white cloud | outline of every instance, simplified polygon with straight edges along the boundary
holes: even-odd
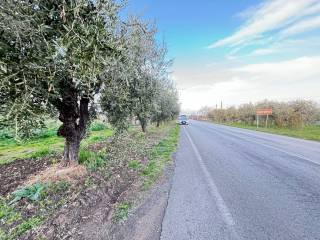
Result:
[[[240,93],[247,90],[251,87],[244,81],[236,77],[228,81],[215,83],[208,85],[198,85],[198,86],[180,90],[180,99],[182,106],[182,110],[195,110],[199,109],[204,106],[215,106],[215,104],[220,104],[220,100],[225,104],[231,105],[233,101],[235,96]]]
[[[252,52],[251,56],[260,56],[267,55],[278,52],[279,50],[275,48],[261,48],[263,49],[258,49],[253,52]]]
[[[204,68],[194,61],[190,66],[176,69],[175,75],[177,79],[183,109],[195,110],[205,106],[214,106],[222,101],[226,105],[236,105],[247,102],[253,102],[265,99],[276,100],[290,100],[298,98],[304,98],[320,102],[320,35],[315,31],[305,35],[301,34],[320,28],[320,0],[265,0],[260,5],[254,6],[237,15],[246,19],[244,24],[232,35],[213,43],[210,47],[228,47],[229,52],[225,54],[223,59],[215,60],[214,64],[206,64]],[[250,64],[257,59],[259,64]],[[290,59],[284,61],[278,59]]]
[[[314,75],[320,75],[320,57],[300,57],[302,58],[293,59],[285,61],[277,62],[266,63],[246,65],[246,66],[234,69],[234,71],[244,72],[252,74],[259,74],[263,75],[268,74],[287,75],[291,77],[298,73],[305,76]]]
[[[281,54],[282,56],[286,54],[287,53],[293,53],[298,54],[298,56],[304,55],[307,53],[306,52],[314,54],[315,53],[314,49],[319,49],[320,45],[320,37],[306,37],[308,38],[292,39],[287,39],[280,41],[275,42],[267,45],[267,47],[261,48],[256,49],[246,56],[249,56],[247,57],[258,56],[262,56],[274,54]]]
[[[301,81],[316,80],[320,75],[320,57],[303,57],[299,58],[286,61],[278,62],[267,63],[247,65],[233,70],[236,72],[244,73],[253,78],[257,81],[272,82],[275,87],[281,84],[285,84],[294,83]]]
[[[315,29],[320,28],[320,16],[315,17],[311,18],[299,22],[288,28],[284,30],[280,33],[282,36],[286,36],[295,35],[300,33],[309,31]]]
[[[180,90],[180,98],[183,110],[196,110],[204,106],[214,106],[222,101],[227,106],[239,104],[252,101],[253,102],[265,99],[278,100],[290,100],[298,98],[302,98],[320,101],[320,83],[319,79],[320,75],[320,56],[314,57],[303,57],[285,61],[273,62],[269,62],[258,64],[250,64],[240,67],[232,69],[228,68],[219,70],[227,72],[223,79],[218,82],[213,79],[211,83],[194,85],[194,87],[185,88]]]
[[[318,0],[299,0],[295,1],[281,0],[271,0],[265,2],[257,7],[255,11],[251,10],[244,15],[249,15],[249,17],[245,24],[236,32],[232,35],[228,37],[218,41],[209,46],[211,48],[225,46],[230,46],[232,47],[240,45],[263,38],[265,33],[269,33],[273,31],[278,31],[283,29],[289,26],[293,27],[292,24],[297,23],[306,16],[309,16],[313,14],[319,13],[320,9]]]
[[[320,12],[320,2],[316,3],[312,5],[311,6],[306,8],[303,10],[302,11],[302,15],[305,16],[316,14]]]

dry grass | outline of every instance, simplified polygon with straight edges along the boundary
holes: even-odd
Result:
[[[81,165],[73,165],[65,167],[61,166],[61,164],[55,164],[40,172],[36,175],[31,176],[25,183],[24,185],[28,186],[37,183],[35,182],[49,183],[64,180],[70,183],[73,183],[77,182],[87,175],[87,171],[85,167]]]

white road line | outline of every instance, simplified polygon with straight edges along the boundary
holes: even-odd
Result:
[[[231,135],[244,140],[245,141],[249,142],[269,148],[277,151],[280,152],[287,154],[287,155],[295,157],[314,164],[320,166],[320,163],[314,161],[302,155],[298,154],[297,154],[283,150],[273,146],[257,142],[258,141],[253,141],[246,138],[241,137],[241,136],[230,133],[230,131],[226,130],[227,132],[227,134]],[[211,132],[215,132],[216,134],[217,130],[220,134],[224,134],[218,130],[210,128],[208,128]]]
[[[187,137],[191,145],[202,170],[209,185],[211,192],[211,193],[216,200],[217,206],[221,215],[229,230],[232,235],[232,239],[241,239],[240,237],[235,230],[234,225],[235,227],[235,222],[230,211],[218,190],[218,189],[211,176],[207,169],[201,156],[189,134],[185,127],[184,129]]]

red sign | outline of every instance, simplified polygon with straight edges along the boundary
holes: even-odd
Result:
[[[269,109],[257,109],[256,112],[257,115],[272,115],[273,111],[272,112],[272,108],[267,108]]]

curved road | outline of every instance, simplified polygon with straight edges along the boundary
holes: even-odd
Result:
[[[192,239],[203,240],[223,239],[278,240],[320,240],[320,143],[264,133],[201,122],[193,121],[189,126],[182,126],[180,142],[176,157],[176,167],[165,216],[162,225],[161,240],[185,240]]]

